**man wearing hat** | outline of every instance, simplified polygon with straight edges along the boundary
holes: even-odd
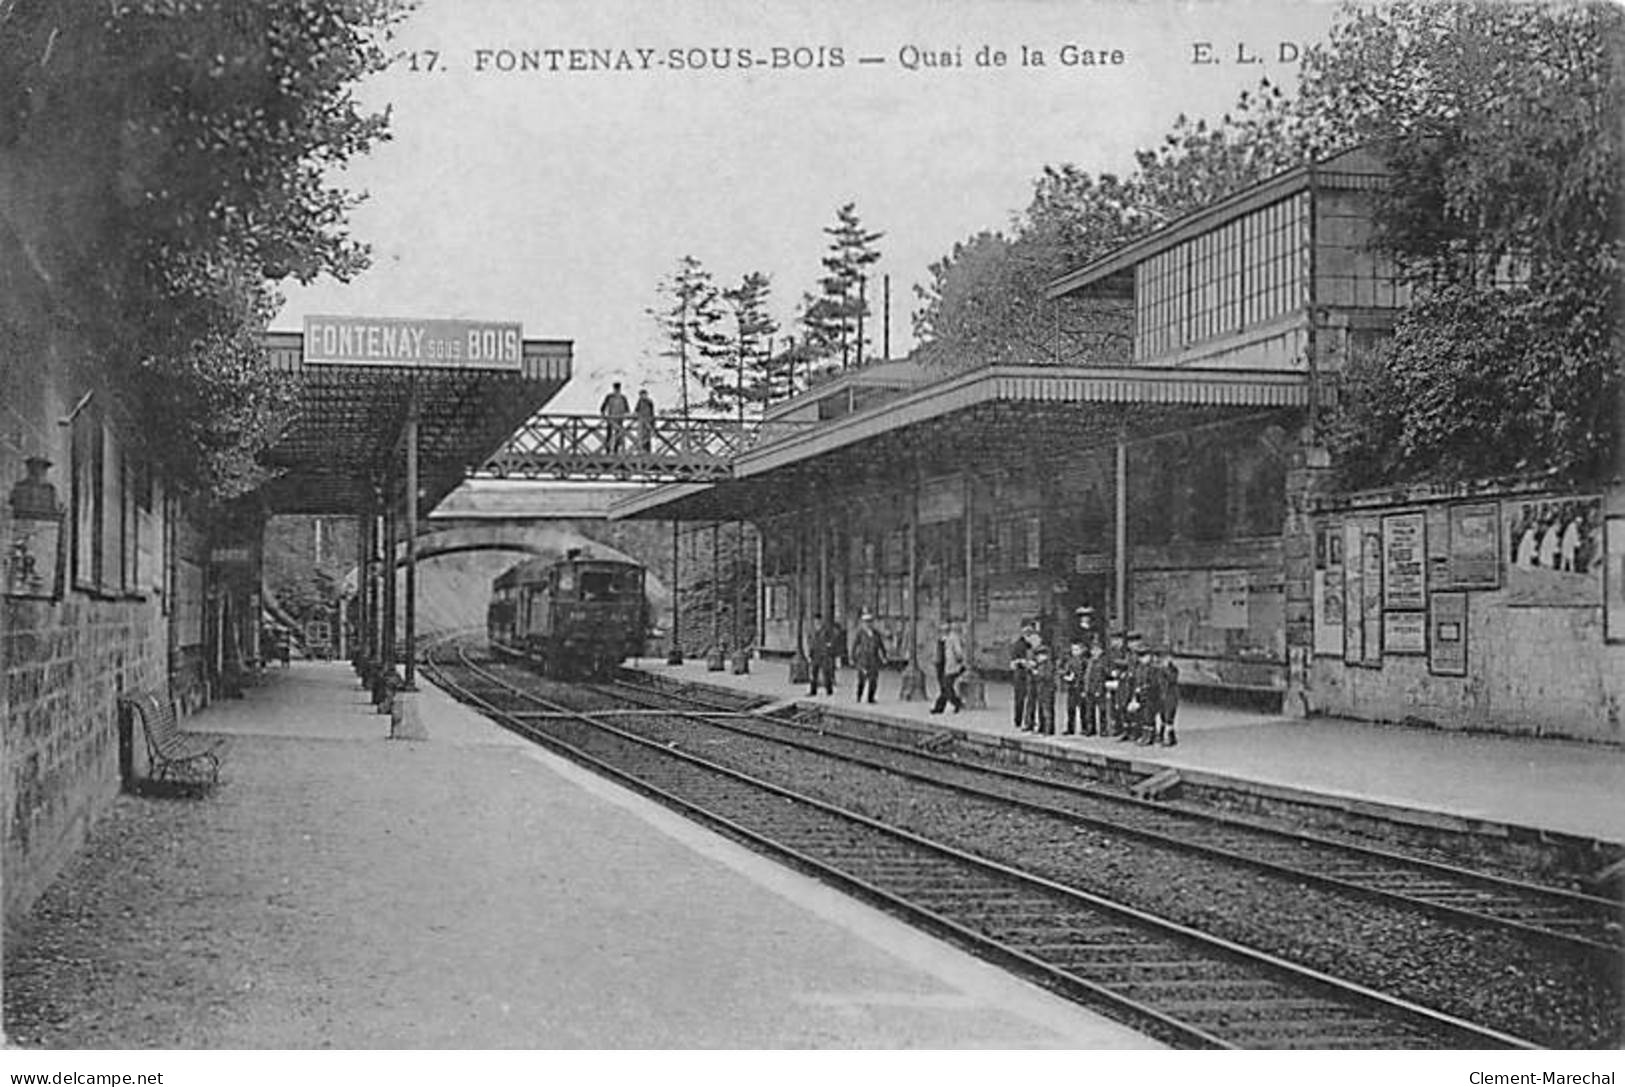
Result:
[[[1121,739],[1129,739],[1126,708],[1132,695],[1132,683],[1135,660],[1128,647],[1130,633],[1120,628],[1112,630],[1106,655],[1108,674],[1105,684],[1106,694],[1105,709],[1108,720],[1106,734]]]
[[[1027,729],[1029,682],[1032,660],[1032,642],[1037,642],[1037,622],[1029,619],[1023,622],[1021,631],[1011,645],[1009,659],[1013,698],[1013,722],[1018,731]]]
[[[839,624],[832,619],[826,623],[821,612],[815,612],[813,616],[813,631],[809,657],[810,695],[816,695],[821,682],[827,694],[833,694],[835,665],[844,651],[844,635]]]
[[[1070,635],[1070,640],[1082,642],[1084,649],[1084,656],[1088,657],[1093,646],[1099,643],[1104,649],[1105,641],[1103,633],[1100,629],[1096,610],[1089,606],[1081,606],[1075,609],[1073,628]]]
[[[860,626],[854,638],[851,651],[851,661],[857,672],[857,701],[874,703],[879,670],[886,661],[886,657],[881,636],[874,627],[872,613],[866,610],[860,615]]]

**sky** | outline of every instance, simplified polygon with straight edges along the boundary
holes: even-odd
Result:
[[[661,280],[691,253],[726,287],[753,270],[772,277],[775,314],[789,333],[796,305],[816,284],[837,207],[853,201],[866,228],[884,232],[869,296],[879,350],[883,276],[891,281],[890,343],[893,357],[911,348],[916,285],[929,282],[928,266],[980,230],[1003,229],[1025,207],[1044,165],[1071,162],[1093,172],[1128,172],[1136,148],[1156,145],[1180,113],[1214,119],[1262,77],[1292,82],[1295,55],[1325,39],[1336,11],[1332,3],[1268,0],[1186,3],[1163,0],[868,0],[422,0],[390,45],[403,56],[357,90],[363,105],[391,110],[393,137],[333,179],[368,196],[351,217],[352,234],[374,246],[373,267],[349,283],[285,284],[286,303],[272,327],[298,330],[308,314],[518,320],[526,337],[574,340],[575,376],[549,410],[593,411],[612,380],[648,386],[663,407],[674,392],[650,310]]]

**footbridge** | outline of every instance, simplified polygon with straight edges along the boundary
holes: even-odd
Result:
[[[620,480],[652,483],[721,481],[732,477],[732,461],[742,453],[805,425],[776,420],[765,423],[713,417],[660,417],[644,423],[632,418],[610,419],[599,416],[545,413],[531,416],[471,477],[478,479],[544,481]]]

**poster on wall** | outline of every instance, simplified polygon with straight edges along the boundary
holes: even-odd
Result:
[[[1390,610],[1422,610],[1425,606],[1425,576],[1424,513],[1416,512],[1382,517],[1383,593],[1383,608]]]
[[[1356,524],[1346,524],[1344,528],[1344,663],[1354,665],[1362,662],[1364,651],[1364,627],[1361,619],[1364,588],[1364,570],[1361,528]]]
[[[1382,640],[1383,563],[1382,540],[1380,531],[1373,527],[1364,532],[1362,543],[1363,583],[1361,597],[1363,636],[1363,649],[1362,664],[1379,668],[1382,660]]]
[[[1429,592],[1453,588],[1450,559],[1450,512],[1447,506],[1435,505],[1426,509],[1424,530],[1425,540],[1425,577],[1426,587]]]
[[[1435,593],[1430,597],[1430,635],[1428,647],[1429,669],[1431,674],[1443,676],[1465,676],[1467,672],[1468,596],[1467,592],[1451,591]]]
[[[1453,587],[1467,589],[1495,589],[1500,587],[1499,507],[1494,503],[1451,506],[1449,512],[1449,557],[1450,579]]]
[[[1605,640],[1612,642],[1625,642],[1625,516],[1610,516],[1606,521],[1605,542],[1606,557],[1605,570]]]
[[[1316,608],[1315,621],[1315,653],[1322,656],[1341,656],[1344,651],[1344,602],[1343,569],[1339,567],[1315,572],[1314,587]]]
[[[1387,655],[1424,655],[1426,651],[1427,615],[1422,611],[1385,611],[1383,615],[1383,652]]]
[[[1215,570],[1210,573],[1210,598],[1209,625],[1215,629],[1242,630],[1248,627],[1248,603],[1250,576],[1248,570]]]
[[[1601,606],[1603,598],[1602,502],[1600,496],[1512,501],[1505,503],[1506,538],[1508,550],[1507,603],[1512,606]]]

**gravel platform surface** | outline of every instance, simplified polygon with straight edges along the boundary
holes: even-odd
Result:
[[[78,858],[7,938],[5,965],[5,1032],[13,1045],[62,1049],[575,1048],[1146,1048],[1155,1043],[982,964],[660,811],[517,746],[326,740],[236,733],[221,786],[204,800],[119,797]]]

